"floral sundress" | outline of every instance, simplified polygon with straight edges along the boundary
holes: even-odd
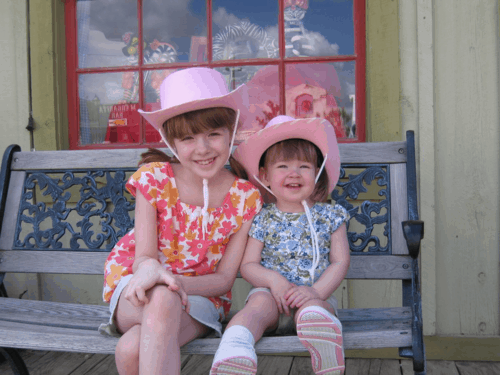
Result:
[[[180,202],[172,167],[169,163],[156,162],[144,165],[131,176],[126,185],[129,192],[135,197],[138,190],[157,211],[158,255],[160,264],[173,273],[188,276],[204,275],[214,273],[232,234],[236,233],[246,221],[251,220],[262,209],[263,202],[259,191],[248,181],[236,177],[220,208],[208,208],[208,218],[207,234],[203,236],[201,207]],[[133,273],[132,268],[135,257],[135,240],[134,229],[119,240],[109,255],[105,263],[103,299],[109,303],[114,290],[123,276]],[[217,309],[222,306],[226,316],[231,304],[231,291],[222,296],[208,298]]]

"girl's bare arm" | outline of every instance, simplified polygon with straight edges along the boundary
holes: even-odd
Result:
[[[329,257],[330,265],[323,273],[320,278],[316,281],[312,287],[316,289],[322,299],[325,300],[338,288],[345,277],[348,271],[350,263],[350,255],[349,246],[347,238],[346,224],[344,222],[331,236],[331,248]]]

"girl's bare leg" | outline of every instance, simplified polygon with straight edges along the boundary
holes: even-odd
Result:
[[[124,298],[120,297],[116,317],[117,326],[120,332],[126,332],[119,340],[116,350],[116,357],[117,367],[120,374],[180,374],[180,346],[208,332],[209,328],[190,317],[186,312],[182,310],[180,298],[177,293],[172,292],[162,285],[157,285],[147,292],[149,303],[142,306],[136,307]]]
[[[252,334],[256,343],[262,336],[266,330],[267,330],[276,328],[279,320],[279,312],[275,301],[272,295],[267,292],[256,292],[250,296],[248,301],[243,309],[238,312],[231,320],[226,329],[236,325],[240,325],[246,327]]]

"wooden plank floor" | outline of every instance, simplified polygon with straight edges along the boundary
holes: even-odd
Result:
[[[117,375],[114,356],[109,355],[51,352],[47,352],[28,350],[21,350],[20,353],[25,361],[31,375]],[[413,375],[412,364],[410,360],[374,359],[348,359],[346,361],[346,375]],[[258,375],[313,375],[309,357],[275,356],[258,356]],[[471,362],[449,361],[428,361],[427,375],[493,375],[500,374],[500,362]],[[192,355],[182,357],[182,375],[208,375],[213,357],[214,356]],[[14,374],[5,362],[0,365],[0,375],[6,375]]]

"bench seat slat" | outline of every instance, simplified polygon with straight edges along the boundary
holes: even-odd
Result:
[[[103,274],[104,268],[104,263],[108,255],[107,252],[98,253],[94,252],[72,251],[74,252],[52,251],[43,251],[42,255],[40,251],[10,250],[0,251],[0,272],[38,273]],[[411,261],[409,256],[369,255],[355,255],[351,257],[351,265],[346,278],[351,279],[411,279]]]
[[[2,298],[0,301],[0,320],[15,322],[24,322],[37,325],[47,324],[53,326],[57,326],[69,328],[79,327],[82,329],[97,329],[101,323],[106,322],[109,318],[109,309],[107,305],[91,305],[45,301],[26,300],[13,298]],[[391,322],[402,321],[406,322],[411,317],[411,309],[408,307],[397,307],[393,308],[389,308],[339,309],[339,316],[341,320],[344,324],[355,322],[389,321]],[[226,324],[234,314],[233,310],[226,319]]]
[[[148,150],[140,147],[140,149],[90,150],[55,151],[19,152],[15,153],[11,166],[13,170],[72,169],[103,168],[135,168],[140,158],[140,154]],[[376,142],[378,143],[339,144],[340,157],[343,163],[366,163],[367,160],[371,163],[399,163],[406,162],[406,142]],[[166,148],[161,150],[167,152]]]
[[[36,322],[36,315],[40,318],[43,313],[43,309],[39,308],[36,314],[31,314],[31,318],[21,322],[0,319],[0,346],[40,350],[82,352],[110,354],[114,354],[117,339],[103,336],[98,333],[96,329],[80,329],[59,327],[55,326],[62,313],[50,315],[43,321]],[[411,320],[408,308],[395,308],[393,309],[360,309],[340,310],[339,315],[344,324],[344,335],[345,349],[411,346]],[[307,352],[296,336],[280,336],[278,337],[265,337],[257,343],[256,350],[259,354],[283,352]],[[182,354],[214,354],[219,344],[219,339],[214,338],[193,341],[182,348]],[[96,306],[97,316],[105,315],[106,306]],[[72,323],[77,325],[85,314],[78,314]],[[78,305],[74,304],[64,304],[72,307],[66,313],[75,311]],[[37,301],[30,301],[27,305],[37,305]],[[48,326],[47,319],[53,319]],[[56,311],[52,306],[50,312]],[[24,318],[19,315],[19,321]],[[92,317],[93,324],[97,323]],[[21,303],[17,308],[19,312]]]

